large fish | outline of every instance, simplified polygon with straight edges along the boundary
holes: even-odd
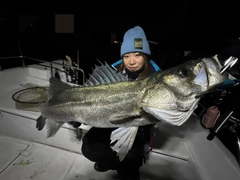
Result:
[[[121,75],[116,73],[107,63],[96,66],[89,78],[83,86],[72,86],[60,81],[55,78],[50,78],[49,95],[49,100],[42,105],[41,110],[41,115],[37,121],[37,127],[40,131],[44,126],[46,120],[47,127],[47,137],[54,136],[62,125],[67,122],[76,121],[92,126],[105,128],[116,127],[120,127],[112,133],[112,141],[119,141],[113,149],[119,152],[122,151],[126,152],[131,146],[133,141],[127,141],[130,139],[134,139],[137,131],[138,126],[153,124],[160,122],[166,122],[178,126],[184,123],[190,116],[196,108],[202,95],[212,90],[228,78],[228,73],[220,73],[221,69],[220,63],[213,58],[205,58],[192,60],[166,70],[157,72],[148,77],[139,80],[131,81]],[[124,150],[119,149],[123,142],[127,144]]]

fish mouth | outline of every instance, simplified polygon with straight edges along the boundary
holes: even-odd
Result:
[[[221,65],[218,61],[213,58],[203,58],[202,61],[202,65],[200,70],[194,82],[200,86],[201,86],[201,92],[196,96],[199,96],[207,93],[209,90],[223,82],[223,81],[227,79],[227,78],[226,74],[221,74],[220,71]]]
[[[212,58],[203,58],[202,61],[205,67],[207,77],[208,81],[207,85],[206,90],[211,89],[214,87],[215,87],[223,82],[228,78],[228,74],[226,73],[222,73],[221,75],[221,64],[216,59]]]

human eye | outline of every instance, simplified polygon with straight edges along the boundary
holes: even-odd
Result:
[[[142,55],[140,53],[136,53],[135,56],[137,58],[138,58]]]

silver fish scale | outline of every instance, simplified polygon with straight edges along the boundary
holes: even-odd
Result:
[[[119,126],[119,121],[122,122],[122,119],[125,119],[139,114],[139,105],[141,100],[141,96],[140,94],[132,93],[128,93],[115,96],[112,96],[112,100],[105,97],[105,99],[102,98],[98,100],[100,101],[91,102],[92,104],[83,109],[80,108],[78,111],[78,114],[81,115],[81,121],[87,120],[86,123],[92,124],[98,127],[114,127]],[[125,96],[125,101],[121,101],[122,97]],[[115,124],[110,122],[113,120],[117,123]]]
[[[176,103],[176,98],[175,100],[174,94],[170,93],[172,92],[168,90],[164,84],[155,84],[155,82],[152,86],[148,85],[148,87],[143,97],[142,104],[142,105],[146,106],[150,106],[156,108],[172,109],[176,109],[177,108]]]
[[[122,120],[133,116],[139,115],[140,111],[140,103],[143,94],[142,87],[138,81],[134,81],[132,82],[124,82],[116,84],[88,87],[80,88],[82,87],[77,87],[56,93],[54,97],[48,101],[49,103],[45,105],[42,111],[42,115],[50,118],[56,121],[62,121],[66,122],[73,121],[77,121],[82,122],[87,124],[91,124],[98,127],[114,127],[119,126],[120,123],[118,121],[122,122]],[[109,122],[113,119],[115,123]],[[55,112],[56,113],[48,114],[51,112]],[[59,113],[61,115],[59,118]],[[123,98],[125,99],[123,102]]]

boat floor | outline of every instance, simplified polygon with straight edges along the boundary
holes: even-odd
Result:
[[[27,142],[20,140],[4,136],[0,136],[0,145],[1,143],[0,152],[0,179],[5,180],[12,180],[16,179],[27,180],[83,180],[118,180],[117,172],[112,170],[103,173],[95,171],[93,167],[94,163],[90,161],[80,154],[41,144],[33,142],[34,143]],[[162,177],[154,177],[150,175],[152,172],[150,169],[149,174],[145,174],[147,171],[141,173],[141,179],[144,180],[173,180],[171,176],[172,171],[168,171],[169,167],[166,166],[168,157],[165,157],[162,162],[156,162],[162,164],[162,168],[158,169],[163,172]],[[176,163],[180,166],[185,164],[185,162],[176,159]],[[153,160],[158,158],[151,157],[152,161],[151,164],[155,164]],[[162,156],[154,153],[153,156]],[[145,165],[144,168],[150,168]]]
[[[79,180],[116,179],[117,177],[115,172],[111,171],[104,173],[99,173],[93,169],[93,162],[89,161],[81,155],[72,152],[49,146],[37,143],[29,143],[6,137],[1,136],[0,141],[1,146],[0,149],[0,179],[7,180],[19,179],[23,180],[24,179],[28,180],[32,179],[51,180],[75,180],[79,179]]]

